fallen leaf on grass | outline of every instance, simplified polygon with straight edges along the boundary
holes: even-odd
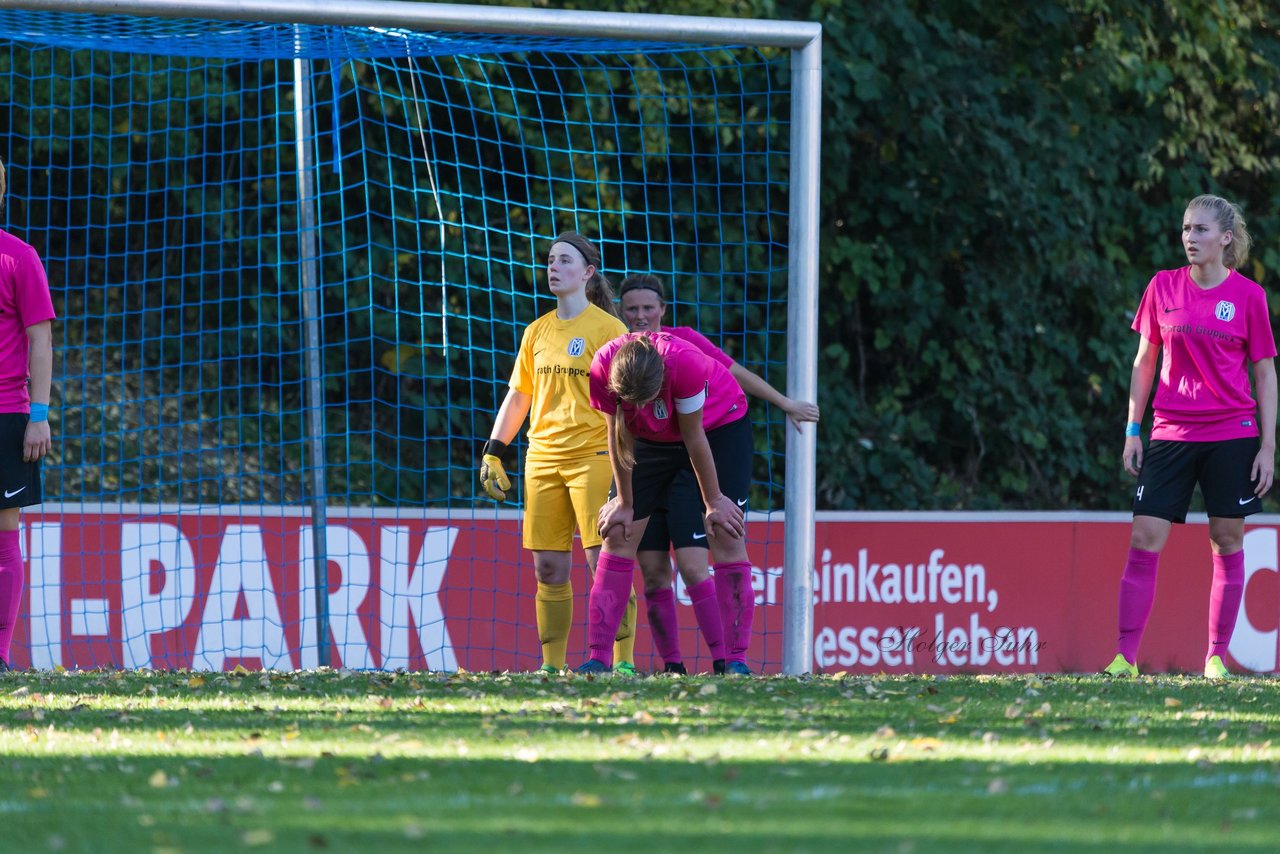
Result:
[[[926,751],[931,751],[939,749],[943,746],[943,742],[937,738],[927,737],[914,738],[910,743],[911,746],[919,750]]]
[[[163,788],[169,786],[169,778],[164,770],[158,769],[148,778],[148,784],[153,788]]]
[[[245,831],[241,837],[242,842],[245,846],[254,847],[258,847],[271,844],[276,840],[273,831],[269,829],[264,828]]]
[[[1181,701],[1173,697],[1166,697],[1164,701],[1165,708],[1177,708],[1183,705]]]
[[[602,780],[606,780],[615,777],[621,780],[629,782],[637,780],[637,775],[633,772],[615,768],[612,766],[601,764],[596,764],[592,766]]]
[[[574,806],[589,807],[595,808],[601,806],[602,800],[598,794],[578,791],[571,796],[570,801]]]

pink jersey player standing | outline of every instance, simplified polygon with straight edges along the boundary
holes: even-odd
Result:
[[[1229,676],[1224,660],[1239,612],[1244,583],[1244,518],[1263,509],[1261,500],[1273,484],[1277,395],[1274,361],[1276,351],[1264,289],[1238,272],[1248,255],[1250,239],[1237,206],[1219,197],[1204,194],[1189,202],[1182,221],[1182,242],[1190,266],[1156,274],[1145,291],[1132,328],[1141,335],[1131,377],[1123,466],[1139,480],[1134,497],[1131,545],[1120,584],[1117,655],[1103,672],[1115,676],[1137,676],[1137,652],[1154,600],[1158,559],[1174,523],[1184,523],[1194,487],[1199,483],[1208,515],[1213,567],[1205,673],[1209,679]],[[1140,434],[1141,422],[1154,384],[1154,425],[1145,455]]]
[[[42,499],[40,464],[52,445],[48,415],[52,376],[52,322],[55,316],[45,271],[35,249],[9,233],[0,230],[0,670],[10,670],[12,639],[22,600],[25,578],[24,565],[19,543],[20,508],[39,504]],[[7,181],[4,165],[0,163],[0,206],[3,202]]]

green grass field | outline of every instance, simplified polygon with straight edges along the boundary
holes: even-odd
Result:
[[[1124,846],[1138,850],[1276,850],[1280,834],[1280,683],[1271,677],[1217,684],[1176,676],[1114,682],[1095,677],[599,678],[516,675],[325,673],[25,673],[0,676],[1,840],[12,851],[404,850],[537,851],[1016,851]]]

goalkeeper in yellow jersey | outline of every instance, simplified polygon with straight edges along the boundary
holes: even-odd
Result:
[[[528,415],[523,546],[533,552],[537,581],[536,612],[545,672],[560,672],[565,668],[567,641],[573,618],[571,553],[574,531],[578,531],[593,578],[601,544],[595,514],[607,502],[612,478],[604,418],[589,403],[589,371],[594,354],[601,346],[627,331],[614,312],[612,287],[600,271],[600,254],[588,239],[572,231],[558,235],[547,256],[547,285],[557,299],[557,308],[534,321],[524,331],[507,392],[483,452],[480,474],[482,490],[494,500],[503,500],[511,486],[501,458]],[[635,596],[633,591],[614,644],[615,671],[634,673]]]

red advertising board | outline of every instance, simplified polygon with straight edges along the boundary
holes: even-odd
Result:
[[[319,663],[315,629],[321,608],[328,611],[330,664],[355,668],[531,670],[541,662],[534,620],[532,565],[521,547],[519,516],[508,512],[331,511],[320,537],[307,516],[275,508],[219,508],[196,513],[156,507],[120,511],[50,506],[22,516],[29,585],[13,649],[15,666],[227,669],[236,666],[293,669]],[[815,533],[813,662],[815,671],[922,673],[1095,671],[1114,654],[1117,588],[1129,537],[1129,519],[1123,514],[1021,513],[819,514]],[[1160,586],[1139,662],[1144,672],[1200,670],[1204,658],[1211,562],[1205,522],[1176,527],[1160,562]],[[1280,644],[1279,517],[1254,517],[1246,532],[1246,589],[1228,664],[1239,671],[1275,672]],[[752,518],[748,533],[758,603],[751,663],[764,671],[778,671],[782,657],[783,521]],[[709,668],[683,589],[678,587],[684,656],[696,668]],[[576,629],[569,642],[573,664],[585,649],[586,572],[578,555]],[[642,608],[636,648],[642,669],[656,666]],[[327,554],[327,593],[317,597],[313,569],[317,547]]]

